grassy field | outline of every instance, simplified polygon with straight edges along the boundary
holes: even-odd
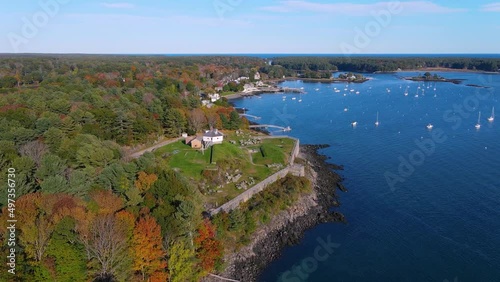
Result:
[[[195,182],[201,183],[204,178],[203,174],[205,170],[212,170],[217,171],[218,168],[225,167],[238,168],[242,176],[238,182],[247,180],[251,177],[254,178],[256,183],[266,178],[278,170],[275,168],[270,168],[265,165],[274,164],[281,164],[284,168],[287,164],[289,156],[294,144],[294,140],[287,138],[267,139],[263,139],[261,144],[252,145],[244,147],[240,146],[239,140],[259,137],[263,136],[255,133],[246,133],[242,135],[237,135],[232,132],[227,132],[223,144],[214,145],[213,150],[212,163],[210,163],[211,148],[204,151],[193,149],[182,141],[170,144],[154,151],[154,155],[166,159],[168,164],[171,168],[179,171],[189,179]],[[215,205],[221,205],[244,191],[236,189],[235,183],[224,184],[218,192],[206,195],[206,201]],[[234,174],[234,169],[228,169],[230,174]],[[231,139],[237,144],[230,144]]]
[[[259,152],[252,155],[254,164],[261,164],[263,165],[276,163],[283,164],[287,163],[294,145],[294,140],[287,138],[281,138],[277,139],[265,139],[262,143],[259,148]]]

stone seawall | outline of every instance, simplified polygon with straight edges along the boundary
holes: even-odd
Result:
[[[300,141],[295,138],[287,137],[295,140],[295,144],[293,149],[289,158],[289,165],[283,169],[279,171],[268,177],[242,193],[228,202],[210,212],[211,215],[214,215],[222,211],[228,212],[238,207],[242,203],[246,202],[254,195],[264,190],[267,186],[284,177],[290,173],[296,176],[305,176],[305,171],[304,166],[300,165],[294,164],[295,158],[299,155],[300,151]],[[275,138],[283,138],[283,136],[276,136]]]

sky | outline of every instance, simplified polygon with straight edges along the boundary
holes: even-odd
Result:
[[[233,53],[358,54],[495,53],[500,54],[500,2],[453,0],[417,1],[375,1],[363,0],[354,2],[317,0],[291,1],[255,0],[156,0],[129,1],[69,0],[3,1],[0,13],[0,53],[80,53],[121,54],[226,54]]]

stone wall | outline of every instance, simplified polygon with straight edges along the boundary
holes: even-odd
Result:
[[[294,164],[295,159],[300,152],[299,140],[294,138],[288,137],[295,140],[295,144],[290,157],[288,166],[265,179],[242,193],[228,202],[210,212],[213,216],[214,215],[222,211],[228,212],[238,207],[242,203],[247,201],[254,195],[264,190],[267,186],[284,177],[290,173],[296,176],[305,176],[305,171],[304,166]],[[275,138],[283,138],[283,136],[278,136]]]

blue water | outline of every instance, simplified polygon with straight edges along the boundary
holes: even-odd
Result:
[[[300,138],[302,143],[332,145],[320,152],[332,158],[331,162],[344,165],[346,169],[340,173],[349,192],[340,194],[341,205],[339,209],[346,217],[348,224],[332,223],[320,225],[308,231],[299,245],[286,248],[281,257],[265,270],[259,281],[457,281],[500,281],[500,115],[492,124],[487,121],[494,105],[500,111],[496,90],[500,88],[500,75],[492,75],[465,73],[439,73],[444,77],[468,79],[462,84],[438,83],[427,88],[428,84],[400,80],[397,76],[389,74],[372,74],[370,82],[349,85],[349,90],[344,92],[345,84],[304,83],[300,81],[286,82],[282,86],[303,87],[307,94],[268,95],[234,100],[236,106],[248,108],[247,113],[262,117],[259,122],[292,127],[290,135]],[[325,260],[314,258],[315,249],[322,247],[318,240],[329,241],[339,245]],[[408,161],[411,154],[415,166],[412,175],[398,173],[401,157]],[[384,175],[388,172],[399,175],[405,182],[398,182],[391,188]],[[423,154],[415,143],[419,141],[427,144],[434,142],[435,149]],[[478,119],[478,111],[482,112],[480,131],[473,128]],[[464,86],[469,83],[493,87],[488,89]],[[432,134],[441,133],[439,143],[433,141]],[[462,112],[453,114],[454,107],[463,106]],[[426,130],[429,122],[435,126],[432,131]],[[374,126],[378,110],[380,125]],[[402,94],[409,85],[409,96]],[[354,121],[359,122],[355,129],[350,124]],[[420,84],[419,98],[414,97]],[[341,93],[335,93],[333,87],[340,89]],[[351,89],[361,92],[357,96]],[[406,76],[414,73],[398,73]]]

